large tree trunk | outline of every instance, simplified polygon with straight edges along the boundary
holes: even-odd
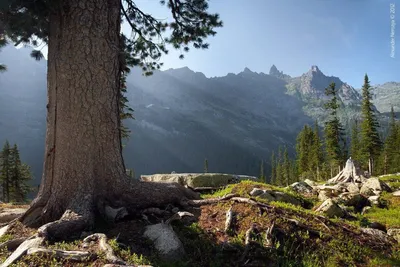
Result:
[[[20,220],[31,226],[39,226],[57,220],[66,221],[76,219],[80,222],[72,226],[58,223],[57,226],[64,231],[68,229],[79,231],[84,227],[93,223],[95,211],[100,207],[99,203],[108,203],[115,206],[126,206],[131,213],[140,208],[164,202],[179,202],[183,196],[196,197],[177,185],[169,186],[131,181],[126,174],[121,149],[119,111],[119,88],[120,66],[119,60],[120,44],[120,0],[62,0],[59,8],[51,15],[48,51],[48,92],[46,144],[43,176],[39,192],[28,211]]]

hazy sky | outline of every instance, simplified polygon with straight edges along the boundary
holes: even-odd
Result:
[[[307,71],[311,65],[317,65],[327,75],[337,76],[354,87],[361,87],[364,74],[368,72],[372,85],[389,81],[400,81],[400,22],[400,0],[384,0],[209,0],[210,11],[219,13],[224,23],[224,27],[219,29],[215,37],[209,38],[210,48],[206,50],[193,50],[187,54],[184,60],[178,59],[179,52],[172,52],[163,58],[165,69],[187,66],[193,70],[202,72],[208,77],[225,75],[230,72],[237,73],[247,67],[256,72],[268,72],[271,65],[275,64],[279,69],[292,76],[297,76]],[[167,8],[160,5],[158,0],[136,0],[137,5],[147,12],[161,19],[170,18]],[[390,3],[397,3],[397,13],[394,20],[398,23],[395,28],[395,58],[391,58],[391,26]]]

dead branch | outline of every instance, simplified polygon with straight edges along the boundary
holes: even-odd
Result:
[[[274,247],[273,246],[273,237],[272,233],[274,229],[275,223],[274,221],[271,226],[266,230],[265,237],[265,242],[264,246],[270,248]]]
[[[37,255],[43,257],[49,257],[57,259],[67,259],[71,261],[82,262],[90,261],[94,259],[95,257],[96,256],[91,253],[86,251],[67,251],[54,249],[36,248],[31,248],[27,250],[27,255]]]
[[[172,223],[171,222],[175,220],[179,220],[183,218],[185,216],[195,217],[194,216],[192,213],[186,212],[178,212],[173,215],[164,223],[168,224]]]
[[[22,238],[18,238],[7,241],[0,244],[0,250],[6,247],[9,251],[13,251],[27,239],[26,237],[20,237]]]
[[[8,267],[22,257],[29,249],[38,247],[43,243],[44,239],[43,237],[39,237],[38,235],[35,235],[27,239],[12,253],[0,267]]]
[[[234,213],[232,209],[232,205],[226,213],[225,229],[224,230],[226,234],[227,232],[227,234],[231,232],[233,223]]]
[[[126,265],[126,263],[115,255],[113,250],[109,244],[107,242],[107,238],[105,234],[100,233],[96,233],[86,237],[83,241],[84,245],[88,245],[88,243],[97,241],[99,244],[99,248],[103,251],[105,252],[107,261],[108,261],[114,264],[119,264]]]
[[[200,206],[205,205],[212,204],[227,200],[240,196],[237,194],[227,194],[226,196],[218,198],[203,199],[197,200],[186,200],[186,203],[182,203],[183,205],[196,206]]]

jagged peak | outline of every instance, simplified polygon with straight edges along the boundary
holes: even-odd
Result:
[[[243,71],[243,73],[254,73],[247,67],[245,67]]]

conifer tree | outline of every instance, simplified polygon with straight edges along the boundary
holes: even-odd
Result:
[[[400,171],[400,164],[399,160],[400,156],[399,154],[400,150],[398,146],[398,142],[400,135],[398,124],[396,123],[396,119],[394,110],[392,105],[391,110],[391,116],[390,120],[389,131],[386,139],[384,144],[383,157],[384,174],[391,173],[395,173]]]
[[[368,169],[371,176],[374,172],[374,161],[378,158],[382,145],[382,143],[378,131],[379,125],[375,113],[373,105],[371,101],[372,97],[370,90],[370,82],[367,73],[364,78],[364,83],[362,89],[362,116],[361,129],[360,146],[362,151],[362,155],[364,162],[368,162]]]
[[[12,168],[10,160],[10,145],[8,141],[9,140],[6,140],[1,153],[1,164],[0,177],[2,185],[3,193],[2,191],[3,197],[3,201],[6,202],[10,202],[10,194],[11,182]]]
[[[1,48],[5,46],[6,44],[6,39],[3,31],[0,27],[0,50],[1,52]],[[0,72],[2,72],[6,70],[7,69],[5,65],[0,63]],[[0,26],[1,28],[1,24]]]
[[[282,171],[283,175],[282,184],[288,186],[290,182],[290,162],[288,154],[288,151],[286,146],[284,146],[283,156],[282,165]]]
[[[266,177],[264,171],[264,162],[262,159],[260,162],[260,174],[259,179],[263,182],[267,182],[266,179]]]
[[[207,157],[204,161],[204,173],[208,173],[208,160]]]
[[[271,168],[270,183],[272,184],[276,184],[276,160],[274,151],[272,151],[271,157],[270,161],[271,159]]]
[[[77,233],[94,224],[98,215],[103,213],[98,203],[106,199],[110,204],[124,206],[132,215],[149,206],[163,206],[176,203],[184,197],[195,198],[194,193],[178,185],[173,187],[160,184],[141,183],[128,177],[122,155],[121,132],[121,67],[126,59],[122,52],[121,39],[125,40],[125,46],[130,55],[127,66],[139,66],[146,75],[160,67],[160,59],[167,51],[167,44],[186,53],[192,45],[195,49],[205,49],[209,47],[205,40],[208,36],[216,35],[215,29],[222,26],[219,16],[208,11],[209,6],[207,0],[179,0],[159,1],[171,14],[171,20],[157,19],[137,6],[134,0],[61,0],[57,1],[39,0],[24,0],[18,1],[2,0],[0,7],[0,23],[7,38],[16,45],[23,44],[35,45],[43,41],[48,47],[48,59],[47,88],[48,96],[47,123],[44,171],[39,192],[26,214],[19,219],[28,226],[36,227],[46,224],[45,229],[53,238]],[[122,20],[129,25],[133,33],[130,38],[121,38],[121,25]],[[62,220],[63,226],[46,223]],[[31,54],[37,58],[43,57],[40,52],[36,51]]]
[[[276,157],[276,162],[275,167],[276,165],[276,171],[275,184],[278,185],[283,185],[283,172],[282,155],[282,150],[281,146],[279,146],[278,150],[277,159]]]
[[[329,119],[325,122],[325,126],[324,130],[325,134],[325,146],[327,161],[330,167],[331,177],[335,174],[333,169],[339,169],[343,161],[344,137],[343,128],[339,120],[337,112],[339,105],[337,96],[337,92],[335,83],[331,83],[325,90],[325,94],[332,98],[325,104],[325,108],[329,111]]]
[[[323,146],[320,135],[319,130],[318,122],[316,119],[314,127],[314,137],[312,149],[312,155],[311,153],[313,169],[315,172],[315,180],[319,181],[321,178],[322,165],[324,161],[324,155]]]

